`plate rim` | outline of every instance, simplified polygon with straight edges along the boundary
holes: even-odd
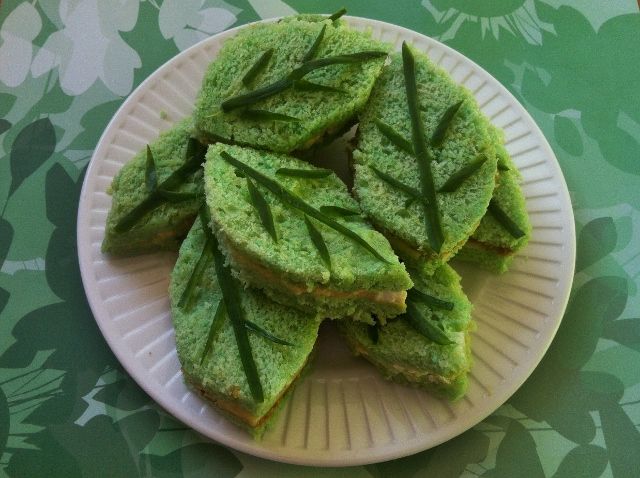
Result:
[[[203,48],[208,43],[234,36],[240,30],[256,24],[276,21],[283,17],[265,19],[241,25],[208,37],[175,55],[155,70],[132,91],[111,118],[100,137],[85,173],[77,211],[76,234],[79,266],[85,295],[101,333],[119,362],[133,380],[164,410],[193,429],[214,441],[235,450],[265,459],[291,464],[328,467],[352,466],[370,464],[408,456],[434,447],[465,432],[493,413],[511,397],[531,375],[545,355],[559,328],[569,300],[575,271],[576,240],[574,215],[566,181],[556,156],[539,126],[526,109],[503,84],[470,58],[437,40],[405,27],[379,20],[353,16],[343,16],[344,20],[351,25],[356,23],[396,30],[399,35],[433,43],[447,54],[465,62],[492,80],[495,87],[513,104],[518,106],[523,117],[541,136],[540,146],[549,161],[544,162],[551,167],[560,187],[557,192],[563,204],[567,205],[566,245],[570,268],[565,274],[568,279],[557,307],[558,313],[547,340],[538,350],[535,360],[527,362],[526,371],[512,378],[507,392],[498,400],[492,400],[493,404],[486,413],[475,414],[457,421],[457,426],[449,427],[450,432],[425,446],[418,443],[411,447],[378,452],[373,456],[360,450],[353,450],[349,458],[325,456],[311,457],[296,455],[284,455],[277,450],[262,446],[249,436],[244,440],[218,432],[197,422],[186,407],[176,408],[171,401],[156,393],[153,387],[156,381],[151,375],[142,373],[144,369],[140,362],[129,361],[130,350],[120,338],[110,333],[109,323],[105,319],[111,315],[103,308],[91,287],[95,282],[91,275],[92,271],[88,197],[96,189],[89,179],[99,167],[98,158],[104,157],[109,144],[108,140],[116,123],[144,93],[149,85],[173,69],[182,59]]]

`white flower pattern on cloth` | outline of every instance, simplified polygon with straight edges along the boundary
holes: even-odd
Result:
[[[164,0],[160,6],[158,19],[159,23],[159,28],[164,38],[173,40],[180,51],[184,50],[214,33],[220,32],[236,22],[236,17],[232,11],[224,8],[213,7],[201,9],[205,0]]]
[[[121,96],[127,95],[133,87],[134,69],[142,67],[138,53],[123,41],[118,32],[132,30],[137,22],[139,0],[61,0],[59,11],[64,28],[50,35],[41,49],[37,53],[31,66],[31,73],[37,78],[58,66],[61,89],[68,95],[76,96],[86,92],[98,78],[115,94]]]
[[[453,0],[449,1],[437,0],[422,0],[422,4],[431,14],[437,23],[443,25],[450,24],[444,33],[434,37],[441,41],[445,41],[453,39],[461,26],[467,21],[480,24],[483,37],[488,33],[499,39],[501,29],[521,37],[528,43],[534,45],[540,45],[542,41],[542,31],[554,31],[552,26],[542,21],[537,14],[534,0],[513,0],[509,2],[468,2],[464,0]]]
[[[36,9],[29,3],[21,3],[7,17],[1,26],[0,35],[2,42],[0,46],[0,81],[9,87],[17,87],[25,80],[30,68],[33,52],[32,42],[40,32],[42,27],[42,21]]]

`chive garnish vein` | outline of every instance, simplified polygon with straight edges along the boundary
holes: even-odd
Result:
[[[278,337],[274,335],[262,327],[255,323],[246,319],[244,322],[246,329],[268,340],[280,345],[290,346],[294,346],[294,344]]]
[[[214,339],[224,323],[227,316],[225,304],[223,299],[220,299],[216,308],[216,311],[212,320],[208,333],[207,338],[200,362],[201,366],[209,353],[211,349]],[[208,248],[205,244],[205,249],[209,249]]]
[[[304,218],[308,233],[313,244],[325,265],[331,272],[332,266],[331,257],[326,244],[323,237],[321,233],[311,221],[305,213]]]
[[[473,161],[464,166],[449,177],[445,183],[438,189],[438,192],[454,192],[466,179],[470,177],[482,167],[487,160],[487,156],[481,155]]]
[[[442,329],[433,321],[422,314],[413,302],[409,301],[407,303],[407,311],[405,316],[409,325],[422,335],[432,341],[440,345],[449,345],[454,343]]]
[[[373,166],[370,166],[373,172],[382,180],[391,186],[403,192],[409,196],[413,200],[418,200],[422,203],[424,201],[423,196],[419,190],[410,186],[409,186],[390,175],[384,172]]]
[[[378,119],[375,119],[374,122],[378,128],[381,133],[393,144],[401,150],[411,155],[414,155],[413,147],[410,141],[406,140],[403,136],[392,128],[392,127]]]
[[[448,107],[441,117],[438,124],[431,137],[430,141],[430,145],[435,148],[440,147],[443,142],[446,135],[447,131],[451,124],[455,116],[463,102],[463,100],[461,100],[456,103]]]
[[[369,324],[367,327],[367,332],[370,339],[374,345],[378,345],[377,344],[379,340],[379,327],[377,322],[374,324]]]
[[[178,307],[183,309],[187,313],[191,308],[196,295],[195,291],[197,284],[199,284],[206,269],[212,257],[208,246],[205,241],[205,244],[198,260],[185,287],[178,302]]]
[[[226,311],[231,323],[238,348],[240,358],[252,397],[258,402],[264,402],[264,394],[253,355],[245,323],[244,312],[242,308],[239,287],[230,270],[225,264],[225,258],[220,250],[217,239],[209,227],[211,221],[208,209],[205,205],[200,208],[199,214],[214,261],[216,277],[221,290]]]
[[[379,253],[377,249],[370,245],[366,240],[356,233],[323,213],[300,198],[282,186],[281,184],[233,157],[225,151],[219,153],[224,160],[269,190],[284,203],[318,220],[351,240],[365,249],[377,258],[386,263],[390,263],[387,259]]]
[[[415,59],[407,43],[403,41],[402,48],[403,69],[408,106],[412,128],[412,140],[414,152],[419,168],[422,195],[426,200],[421,202],[424,211],[427,233],[430,246],[436,253],[440,252],[444,240],[431,168],[432,159],[428,151],[426,138],[418,104],[415,65]]]
[[[157,189],[157,173],[156,169],[155,162],[152,152],[149,145],[147,143],[146,150],[146,156],[145,179],[145,186],[148,193],[152,193],[153,191]]]
[[[166,201],[167,191],[173,191],[187,180],[186,179],[200,168],[205,156],[207,146],[202,144],[194,138],[190,138],[187,146],[186,161],[177,170],[172,173],[161,183],[144,199],[116,223],[114,230],[120,233],[130,230],[135,224],[139,220],[146,214],[160,206]]]
[[[488,211],[494,218],[513,238],[518,239],[526,234],[508,215],[498,204],[494,197],[489,201]]]
[[[326,24],[322,28],[307,52],[306,52],[301,61],[302,63],[307,62],[313,59],[316,55],[318,51],[326,30]]]
[[[408,300],[416,302],[420,302],[433,308],[442,309],[451,311],[454,307],[454,303],[449,301],[444,300],[425,293],[413,288],[408,291]]]
[[[289,176],[287,177],[310,178],[325,178],[331,175],[333,171],[326,169],[307,169],[285,168],[280,168],[276,171],[276,175]]]
[[[334,21],[338,19],[347,13],[347,9],[344,7],[343,7],[328,17],[329,20]]]
[[[257,212],[261,222],[266,231],[267,231],[275,242],[279,241],[271,209],[263,195],[247,176],[246,180],[251,202]]]
[[[271,48],[262,53],[260,56],[243,77],[242,82],[245,86],[249,86],[253,79],[265,68],[274,52],[273,48]]]

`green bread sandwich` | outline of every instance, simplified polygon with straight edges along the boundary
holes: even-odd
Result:
[[[337,25],[328,17],[320,21],[309,21],[293,17],[280,22],[255,25],[243,29],[234,37],[226,41],[216,60],[209,66],[196,102],[194,117],[199,136],[208,142],[220,141],[287,153],[298,150],[304,150],[353,122],[359,110],[364,106],[387,55],[388,46],[371,39],[369,35]]]
[[[488,209],[479,226],[469,240],[455,257],[464,261],[474,262],[491,271],[499,273],[505,272],[517,252],[526,246],[531,236],[531,225],[526,209],[524,196],[519,184],[520,176],[517,169],[503,145],[504,141],[500,131],[493,127],[493,134],[496,142],[499,159],[499,173],[496,187]]]
[[[403,44],[403,55],[394,54],[376,84],[368,104],[361,115],[354,154],[354,192],[364,212],[377,228],[385,234],[398,254],[409,264],[423,264],[430,273],[454,255],[464,244],[477,227],[486,211],[495,186],[497,157],[489,123],[480,111],[471,93],[454,82],[446,72],[431,62],[426,55],[417,52]]]
[[[363,220],[356,202],[349,194],[345,185],[329,170],[317,168],[290,156],[217,143],[208,149],[205,166],[205,195],[220,244],[237,277],[248,285],[260,288],[275,301],[304,310],[311,310],[330,318],[350,317],[371,322],[371,314],[376,314],[381,321],[404,312],[406,292],[412,285],[410,278],[386,239]]]
[[[425,389],[439,396],[452,400],[460,399],[465,393],[468,383],[467,375],[471,367],[470,346],[470,333],[474,326],[471,316],[471,304],[461,289],[459,276],[449,265],[443,264],[430,276],[418,270],[410,270],[415,286],[409,293],[407,301],[407,314],[390,321],[384,326],[373,326],[347,321],[339,321],[338,328],[354,353],[362,356],[378,368],[385,378]]]
[[[168,250],[177,251],[192,224],[200,203],[198,197],[202,190],[202,167],[206,148],[191,137],[193,126],[191,118],[185,118],[161,135],[144,150],[136,154],[114,177],[110,189],[112,204],[106,223],[102,251],[114,255],[131,255]]]
[[[181,247],[176,265],[171,275],[170,290],[171,307],[178,355],[186,382],[231,420],[249,431],[257,438],[262,435],[307,365],[314,348],[320,322],[317,316],[281,306],[271,301],[258,291],[244,288],[232,277],[217,246],[217,240],[211,232],[202,227],[209,219],[197,220]]]

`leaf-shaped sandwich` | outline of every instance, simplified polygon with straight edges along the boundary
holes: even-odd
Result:
[[[186,381],[232,420],[257,436],[261,435],[296,380],[302,373],[314,348],[320,321],[316,316],[279,305],[271,301],[258,291],[244,288],[232,277],[218,246],[217,240],[208,227],[207,211],[203,208],[200,219],[196,221],[180,249],[178,260],[171,275],[170,292],[172,316],[175,330],[178,355]]]
[[[531,237],[531,225],[526,209],[524,196],[519,184],[520,176],[503,144],[502,132],[492,127],[499,159],[498,164],[498,180],[487,212],[469,240],[455,257],[459,259],[477,263],[489,270],[502,273],[506,271],[516,252],[525,247]]]
[[[111,184],[112,204],[106,223],[102,252],[117,255],[130,255],[167,250],[178,250],[180,243],[190,229],[199,206],[202,189],[202,165],[207,148],[192,137],[193,122],[187,117],[162,134],[144,150],[136,154],[118,173]]]
[[[439,396],[452,400],[462,397],[466,391],[468,382],[467,375],[471,367],[470,348],[470,332],[474,326],[471,316],[471,304],[461,289],[459,276],[449,265],[443,264],[431,275],[424,274],[424,268],[409,270],[415,285],[408,293],[406,314],[388,322],[386,326],[368,325],[347,321],[338,322],[339,329],[356,355],[361,355],[377,367],[386,378],[420,387],[432,392]]]
[[[394,55],[377,82],[368,104],[361,117],[358,133],[357,148],[354,152],[355,174],[354,191],[364,212],[388,238],[400,256],[410,264],[425,261],[430,272],[453,256],[475,230],[487,209],[495,184],[497,158],[489,123],[480,112],[472,95],[464,88],[458,85],[441,69],[433,64],[426,55],[416,52],[405,43],[402,55]]]
[[[244,29],[225,43],[216,60],[209,67],[196,102],[194,117],[198,134],[209,142],[219,141],[244,145],[280,152],[303,150],[350,125],[358,111],[364,106],[387,55],[388,47],[372,39],[364,33],[334,25],[331,18],[321,21],[305,21],[294,17],[282,22],[256,25]]]
[[[288,156],[218,143],[209,147],[205,167],[205,191],[213,222],[221,247],[239,278],[249,285],[263,289],[273,300],[305,310],[312,310],[331,318],[353,316],[357,319],[371,321],[371,314],[376,314],[381,321],[404,312],[406,292],[412,285],[410,278],[385,238],[362,219],[356,202],[349,194],[345,185],[333,173]]]

